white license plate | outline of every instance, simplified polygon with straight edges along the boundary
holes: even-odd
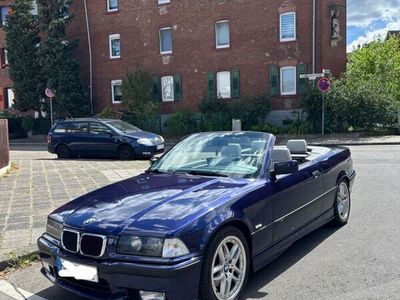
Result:
[[[84,280],[98,283],[99,281],[98,276],[98,272],[97,267],[77,263],[66,260],[61,258],[56,258],[56,264],[58,268],[58,275],[61,277],[71,277],[77,280]]]
[[[165,149],[164,148],[164,144],[161,144],[157,145],[157,150]]]

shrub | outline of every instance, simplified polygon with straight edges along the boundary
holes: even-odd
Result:
[[[179,137],[200,131],[199,125],[198,118],[196,114],[188,110],[181,110],[169,117],[165,124],[167,131],[168,135],[175,137]]]

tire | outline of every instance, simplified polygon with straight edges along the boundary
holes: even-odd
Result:
[[[350,214],[351,202],[351,198],[348,184],[346,180],[341,180],[338,185],[336,196],[334,203],[334,224],[338,226],[343,226],[347,224]]]
[[[56,150],[57,157],[60,159],[67,159],[71,157],[71,152],[69,148],[65,145],[59,145]]]
[[[246,238],[242,232],[235,227],[227,227],[220,230],[212,239],[206,249],[203,262],[200,286],[200,299],[207,300],[235,300],[239,298],[246,285],[250,268],[250,253]],[[236,249],[231,257],[233,248],[237,248]],[[222,291],[225,287],[225,293]],[[228,248],[224,247],[225,244]],[[229,251],[230,254],[226,255]]]
[[[121,160],[132,160],[134,157],[134,152],[132,148],[130,146],[126,145],[122,145],[118,150],[118,158]]]

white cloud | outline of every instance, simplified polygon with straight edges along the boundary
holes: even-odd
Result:
[[[348,0],[348,26],[354,26],[362,28],[366,28],[376,21],[394,22],[399,20],[400,12],[400,0]]]
[[[388,23],[386,27],[382,29],[373,30],[369,31],[363,36],[359,37],[350,44],[347,47],[347,52],[351,52],[359,46],[361,46],[370,42],[378,39],[382,39],[386,38],[387,32],[390,30],[400,30],[400,20],[397,21]]]

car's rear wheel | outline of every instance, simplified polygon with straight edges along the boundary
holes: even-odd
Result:
[[[347,224],[350,215],[351,199],[350,193],[347,181],[343,180],[339,182],[339,184],[337,189],[335,203],[334,201],[334,214],[335,218],[334,221],[336,225],[342,226],[346,224]]]
[[[234,227],[226,227],[216,234],[210,243],[205,252],[201,281],[200,292],[201,299],[226,300],[231,300],[238,299],[246,284],[248,276],[250,263],[249,249],[246,238],[240,230]]]
[[[118,153],[118,158],[121,160],[130,160],[134,158],[134,152],[132,148],[130,146],[126,145],[123,145],[119,148]]]
[[[71,152],[69,148],[65,145],[59,145],[56,150],[57,157],[60,159],[67,159],[71,157]]]

